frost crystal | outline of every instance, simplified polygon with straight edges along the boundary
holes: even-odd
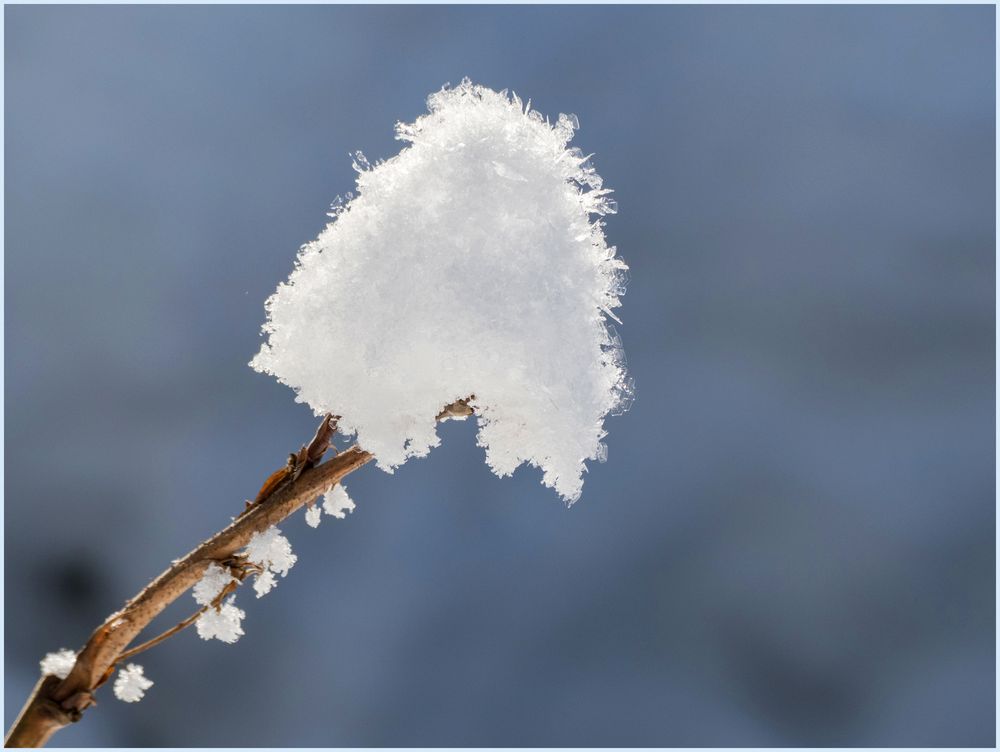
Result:
[[[276,579],[273,572],[268,570],[258,574],[255,578],[253,586],[257,599],[268,593],[276,586]]]
[[[347,491],[342,485],[338,484],[331,489],[324,495],[323,502],[323,509],[326,513],[339,519],[345,519],[346,513],[351,512],[355,509],[355,505],[352,499],[348,495]]]
[[[222,592],[224,587],[234,580],[229,571],[212,561],[201,580],[194,587],[192,591],[193,597],[199,605],[207,605]]]
[[[234,643],[244,634],[241,623],[245,615],[244,611],[233,605],[234,597],[233,595],[217,608],[210,607],[196,620],[196,626],[199,637],[205,640],[216,639],[229,644]]]
[[[306,523],[313,528],[317,528],[321,521],[321,510],[317,504],[314,503],[307,507],[305,515]]]
[[[119,670],[113,686],[113,691],[116,698],[125,702],[137,702],[143,698],[146,690],[153,686],[154,682],[144,676],[144,668],[140,665],[130,663],[124,668]]]
[[[61,679],[65,679],[69,674],[75,664],[76,658],[76,653],[68,649],[60,649],[60,651],[49,653],[39,662],[42,676],[53,675]]]
[[[292,551],[290,543],[274,525],[262,532],[254,533],[247,545],[245,551],[249,561],[275,573],[285,576],[298,559]]]
[[[492,471],[504,477],[526,462],[543,469],[542,481],[570,502],[580,496],[585,460],[600,458],[605,416],[629,403],[631,390],[619,341],[606,324],[623,291],[625,265],[606,242],[601,217],[617,210],[587,156],[567,146],[579,124],[574,116],[560,115],[554,126],[516,96],[464,82],[428,97],[429,114],[396,127],[398,139],[409,143],[397,156],[374,165],[354,154],[358,195],[333,207],[333,220],[317,239],[300,249],[294,271],[267,302],[266,341],[250,365],[288,385],[316,412],[341,415],[340,425],[388,471],[412,457],[424,456],[439,443],[434,417],[446,404],[474,395],[481,444]]]

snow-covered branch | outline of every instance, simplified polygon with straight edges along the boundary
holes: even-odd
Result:
[[[64,726],[79,719],[86,708],[94,703],[93,692],[110,677],[131,642],[169,605],[199,583],[210,566],[226,562],[249,544],[254,535],[268,530],[325,492],[347,475],[371,461],[372,455],[353,446],[321,465],[302,472],[296,480],[250,508],[230,524],[172,565],[96,629],[67,672],[60,678],[68,663],[64,654],[62,664],[50,662],[43,670],[55,672],[43,677],[8,734],[5,747],[41,747],[52,734]]]
[[[249,576],[258,598],[269,592],[297,561],[288,541],[274,526],[304,506],[308,525],[316,528],[324,512],[340,519],[355,506],[338,481],[372,460],[387,472],[439,445],[436,422],[475,416],[488,467],[502,477],[526,463],[542,469],[542,481],[570,504],[580,497],[587,460],[606,460],[606,415],[627,409],[633,393],[619,336],[613,326],[628,270],[605,239],[603,217],[618,210],[588,157],[568,145],[579,125],[575,116],[561,114],[553,125],[516,95],[464,82],[431,95],[428,114],[396,128],[397,138],[409,144],[396,156],[373,165],[359,152],[354,153],[358,194],[334,206],[332,221],[315,241],[302,247],[291,275],[267,301],[266,339],[250,366],[277,377],[324,418],[312,442],[291,455],[287,466],[268,478],[256,500],[228,526],[178,560],[96,630],[81,651],[53,652],[42,661],[43,677],[6,739],[7,746],[38,746],[94,703],[93,692],[113,676],[119,664],[194,624],[201,638],[235,642],[243,633],[243,613],[230,594]],[[192,588],[198,611],[171,629],[130,649],[129,645],[168,605]],[[118,670],[113,693],[126,702],[138,701],[152,685],[140,665],[130,663]],[[337,428],[357,444],[323,464],[319,462]]]

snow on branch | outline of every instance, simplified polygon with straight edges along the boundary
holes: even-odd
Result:
[[[40,667],[42,676],[52,675],[62,679],[66,678],[75,664],[77,655],[75,651],[63,648],[58,651],[47,654],[40,663]]]
[[[360,152],[355,155],[358,195],[335,207],[326,230],[300,250],[294,270],[267,303],[266,341],[250,365],[288,385],[317,413],[339,414],[341,427],[387,471],[439,445],[434,417],[444,405],[471,395],[488,464],[501,477],[525,462],[542,468],[542,481],[571,503],[581,495],[584,460],[606,457],[604,419],[609,412],[628,408],[632,392],[618,335],[606,320],[620,303],[627,268],[606,241],[601,217],[617,210],[587,156],[567,146],[579,124],[574,116],[561,115],[553,125],[517,97],[465,81],[428,97],[429,113],[410,124],[396,124],[397,138],[409,144],[397,155],[372,167]]]
[[[6,737],[6,746],[39,746],[95,703],[94,692],[115,674],[114,695],[125,702],[138,702],[153,684],[139,664],[123,663],[194,624],[200,637],[234,643],[243,635],[244,611],[235,605],[233,593],[249,575],[258,598],[270,591],[298,560],[277,524],[305,506],[308,525],[317,526],[323,513],[342,520],[356,507],[340,481],[372,460],[388,471],[438,445],[436,422],[476,416],[488,466],[503,477],[525,462],[542,468],[542,481],[571,503],[580,496],[586,459],[606,460],[604,421],[608,413],[626,410],[633,394],[619,337],[609,322],[624,290],[626,266],[606,243],[601,217],[617,209],[587,157],[567,146],[579,124],[574,116],[560,115],[554,126],[513,95],[464,82],[429,97],[429,113],[410,124],[397,124],[397,137],[409,144],[395,157],[372,167],[359,151],[354,157],[359,195],[334,209],[334,219],[315,241],[301,248],[294,271],[267,302],[266,341],[250,365],[293,387],[301,400],[325,415],[311,442],[289,456],[286,466],[268,476],[257,495],[230,524],[171,565],[96,629],[80,651],[61,649],[40,661],[42,675]],[[199,608],[194,614],[147,641],[128,647],[168,605],[190,589]],[[320,463],[338,423],[343,432],[357,435],[357,444]]]

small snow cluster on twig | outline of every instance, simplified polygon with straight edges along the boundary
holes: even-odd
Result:
[[[49,653],[39,662],[42,676],[53,675],[61,679],[65,679],[69,674],[75,664],[76,658],[76,653],[68,649],[61,649],[58,651]]]
[[[305,517],[306,523],[313,528],[317,528],[321,521],[321,515],[322,511],[318,505],[313,502],[306,507]]]
[[[117,699],[126,702],[137,702],[143,698],[146,690],[153,686],[154,682],[144,676],[144,668],[139,665],[130,663],[124,668],[119,670],[113,686],[113,692]]]
[[[205,640],[218,639],[226,643],[234,643],[243,635],[242,620],[245,616],[245,612],[234,605],[235,596],[230,596],[227,600],[216,607],[211,605],[227,585],[234,580],[228,569],[212,561],[199,583],[194,586],[192,593],[196,602],[200,605],[208,607],[195,622],[198,636]]]
[[[229,583],[235,580],[229,570],[214,562],[209,565],[202,579],[193,587],[193,596],[198,604],[207,607],[196,621],[197,632],[202,639],[209,640],[214,638],[226,643],[235,643],[244,633],[242,623],[246,612],[235,605],[235,595],[230,596],[216,606],[213,604]],[[286,575],[297,559],[289,542],[274,525],[262,532],[254,533],[244,550],[247,562],[259,568],[253,586],[258,598],[269,592],[276,584],[275,574]]]
[[[336,485],[324,495],[323,504],[323,509],[327,514],[339,519],[344,519],[347,513],[353,512],[355,505],[353,501],[349,496],[346,489],[341,485]]]
[[[269,592],[276,584],[275,573],[285,577],[290,569],[297,562],[297,557],[292,551],[290,543],[274,525],[262,532],[254,533],[247,545],[245,551],[248,561],[261,567],[263,571],[255,578],[254,589],[258,598]]]
[[[290,386],[315,412],[339,414],[341,431],[357,434],[358,443],[388,471],[440,444],[434,418],[445,405],[472,395],[487,463],[498,476],[510,475],[523,462],[542,468],[542,481],[571,503],[580,496],[586,459],[604,459],[605,416],[627,408],[632,392],[620,339],[610,323],[624,288],[627,268],[606,241],[602,217],[618,210],[586,154],[567,146],[579,125],[574,115],[560,115],[554,125],[514,94],[499,92],[466,81],[428,97],[429,114],[396,127],[397,138],[410,144],[396,156],[373,165],[356,153],[358,195],[334,209],[334,219],[316,240],[302,247],[291,275],[267,301],[266,341],[250,365]]]
[[[229,644],[235,643],[244,633],[242,622],[246,612],[234,605],[235,596],[230,596],[225,602],[216,607],[210,607],[197,619],[196,626],[199,637],[206,640],[216,639]]]
[[[337,484],[325,493],[321,507],[315,503],[306,509],[306,523],[314,528],[319,526],[321,519],[321,511],[338,519],[344,519],[347,513],[353,512],[355,504],[342,484]]]
[[[207,569],[201,580],[194,586],[192,593],[195,600],[199,605],[209,605],[222,591],[234,579],[229,571],[213,561]]]

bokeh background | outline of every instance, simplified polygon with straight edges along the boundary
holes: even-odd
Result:
[[[54,746],[597,745],[994,745],[994,9],[990,7],[100,7],[5,7],[6,112],[5,297],[5,721],[10,724],[49,650],[82,645],[92,628],[168,563],[221,526],[312,431],[316,420],[288,389],[245,366],[259,346],[264,300],[290,270],[297,247],[319,233],[331,200],[354,188],[349,149],[377,159],[397,153],[392,124],[421,115],[427,94],[463,77],[528,96],[543,113],[575,112],[583,125],[575,143],[594,158],[621,205],[607,232],[633,270],[620,326],[638,393],[632,412],[608,421],[610,460],[591,469],[581,501],[568,511],[531,468],[501,481],[487,472],[470,424],[446,424],[441,448],[390,476],[370,467],[346,484],[359,506],[353,516],[309,530],[300,516],[284,525],[300,561],[277,591],[260,601],[243,592],[247,635],[232,647],[184,633],[141,659],[156,684],[142,704],[124,705],[102,690],[100,707],[54,739]],[[162,626],[192,610],[186,597]]]

